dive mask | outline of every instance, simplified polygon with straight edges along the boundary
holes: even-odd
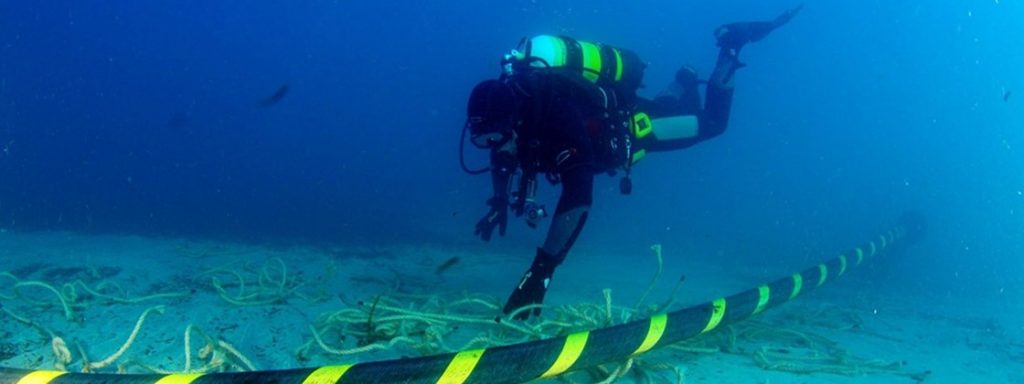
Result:
[[[470,140],[474,146],[481,149],[498,147],[506,143],[512,136],[513,121],[511,118],[501,119],[497,121],[488,121],[484,118],[474,116],[468,119],[466,124],[470,134]]]
[[[471,136],[470,141],[479,148],[492,148],[502,145],[511,138],[516,118],[517,104],[515,93],[507,84],[499,80],[486,80],[474,87],[467,104],[467,117],[466,128]]]

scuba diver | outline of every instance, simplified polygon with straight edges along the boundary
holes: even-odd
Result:
[[[475,86],[469,98],[462,143],[468,130],[471,144],[490,151],[489,167],[479,170],[468,170],[460,153],[463,169],[472,174],[491,172],[493,195],[486,203],[491,210],[475,225],[475,234],[488,242],[494,231],[505,235],[509,209],[518,216],[525,215],[527,224],[534,229],[547,215],[546,208],[536,202],[537,175],[542,172],[550,183],[563,185],[544,244],[537,249],[533,262],[517,284],[503,309],[505,314],[521,320],[540,313],[540,308],[555,270],[564,260],[583,228],[592,202],[594,174],[624,172],[619,188],[623,194],[631,193],[630,168],[648,153],[686,148],[719,135],[727,128],[734,89],[733,77],[736,71],[746,65],[737,57],[745,44],[762,39],[775,29],[789,22],[802,8],[798,7],[783,13],[771,21],[729,23],[716,28],[714,34],[720,49],[715,67],[707,81],[700,81],[694,68],[684,66],[678,70],[673,81],[654,99],[645,99],[635,94],[641,86],[645,64],[632,51],[560,36],[543,35],[525,39],[502,60],[502,73],[498,79],[484,81]],[[698,90],[699,83],[706,83],[703,108]]]

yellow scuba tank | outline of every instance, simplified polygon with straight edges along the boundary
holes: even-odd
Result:
[[[530,38],[524,38],[516,49],[507,54],[502,62],[504,75],[510,76],[520,71],[543,68],[556,69],[564,69],[571,73],[577,74],[599,86],[612,88],[627,95],[632,95],[642,85],[643,73],[646,66],[634,52],[602,44],[576,40],[565,36],[540,35]]]

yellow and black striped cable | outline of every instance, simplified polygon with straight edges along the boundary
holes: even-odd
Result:
[[[85,374],[51,371],[0,368],[0,383],[35,384],[100,384],[213,384],[217,383],[300,384],[435,383],[451,384],[472,383],[519,383],[549,377],[614,361],[622,361],[660,346],[673,344],[710,331],[720,326],[745,319],[793,299],[809,289],[817,288],[882,252],[907,235],[904,227],[899,227],[875,239],[818,265],[786,277],[724,298],[629,323],[543,340],[511,345],[415,358],[287,370],[229,373],[193,374]]]

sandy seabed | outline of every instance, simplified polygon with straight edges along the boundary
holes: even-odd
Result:
[[[530,261],[521,255],[431,244],[340,245],[276,247],[183,239],[61,233],[0,233],[0,367],[124,373],[206,371],[265,370],[355,363],[462,350],[535,339],[539,336],[501,330],[485,321],[500,315],[499,305]],[[1024,382],[1024,330],[1014,320],[1022,308],[993,300],[886,291],[853,272],[837,282],[752,318],[676,346],[658,349],[629,362],[618,363],[548,381],[587,382],[788,383],[903,383]],[[748,271],[707,261],[663,264],[658,282],[650,284],[658,269],[656,258],[644,248],[628,261],[582,246],[556,274],[542,319],[571,313],[582,322],[544,330],[549,333],[598,326],[583,320],[614,323],[643,317],[646,311],[684,308],[752,287],[796,271],[766,268]],[[454,318],[481,321],[397,319],[424,313],[441,313]],[[603,320],[601,309],[611,302],[615,314]],[[539,326],[536,318],[522,327]],[[665,250],[666,259],[680,251]]]

